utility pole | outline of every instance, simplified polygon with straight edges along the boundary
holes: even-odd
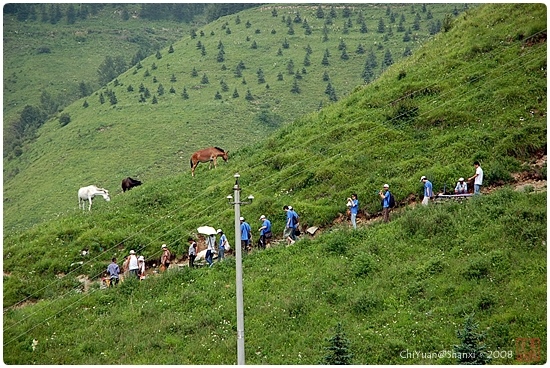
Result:
[[[236,180],[233,188],[234,190],[234,202],[232,196],[228,194],[227,198],[230,204],[234,205],[235,219],[235,238],[236,262],[236,287],[237,321],[237,361],[238,365],[245,365],[244,332],[244,316],[243,293],[242,260],[241,234],[240,225],[240,204],[250,204],[254,198],[251,194],[248,198],[248,201],[244,202],[240,202],[240,195],[239,178],[240,176],[237,172],[234,176]]]

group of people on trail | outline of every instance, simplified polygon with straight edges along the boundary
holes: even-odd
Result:
[[[392,193],[390,193],[388,184],[384,184],[383,189],[378,192],[381,199],[383,222],[389,222],[389,214],[391,209],[395,204]],[[359,208],[359,201],[356,193],[352,193],[348,199],[346,204],[352,227],[355,229],[357,228],[357,216]],[[474,180],[474,195],[479,195],[483,184],[483,171],[478,161],[474,161],[475,174],[467,179],[469,181]],[[422,201],[422,205],[428,205],[430,200],[434,197],[432,183],[423,175],[419,180],[424,183],[424,196]],[[463,195],[468,194],[468,187],[465,180],[462,176],[458,181],[454,189],[454,193],[457,195]]]
[[[288,245],[294,244],[297,238],[297,231],[299,223],[299,215],[293,210],[292,206],[288,206],[284,205],[283,209],[286,213],[285,229],[283,233],[283,237],[287,242]],[[259,234],[259,239],[257,245],[259,249],[265,249],[268,247],[273,236],[271,222],[265,215],[261,215],[259,219],[261,225],[258,230]],[[247,253],[253,249],[252,239],[253,239],[251,227],[244,217],[240,217],[241,245],[241,249]]]
[[[468,181],[474,180],[474,190],[473,194],[477,195],[481,194],[481,188],[483,184],[483,170],[480,165],[479,161],[474,161],[475,172],[474,175],[468,178]],[[424,196],[422,201],[422,205],[428,205],[430,200],[434,198],[433,189],[432,183],[428,180],[426,176],[421,176],[420,181],[424,183]],[[467,183],[463,177],[460,177],[454,189],[454,195],[464,195],[468,194],[468,187]]]
[[[106,271],[109,278],[109,287],[115,286],[119,283],[120,279],[129,278],[135,278],[141,280],[145,279],[146,275],[146,270],[145,259],[143,255],[137,256],[135,250],[130,250],[129,255],[123,260],[122,269],[118,266],[116,257],[112,258],[111,262],[108,266]],[[159,267],[161,272],[165,271],[170,266],[171,260],[171,253],[166,244],[162,244],[161,249],[162,252],[160,260],[160,265]]]
[[[381,198],[382,212],[384,222],[389,222],[389,213],[392,207],[395,205],[393,197],[389,190],[389,184],[384,184],[382,189],[378,193],[379,197]],[[353,229],[357,229],[357,216],[359,209],[359,202],[358,197],[356,193],[352,193],[351,196],[347,198],[346,206],[348,207],[348,211]]]
[[[137,256],[134,250],[130,250],[129,256],[125,258],[122,267],[122,272],[116,262],[116,258],[112,258],[112,262],[107,266],[107,273],[109,277],[109,285],[114,286],[118,284],[121,274],[140,279],[145,278],[145,260],[143,256]],[[286,214],[286,219],[283,237],[286,241],[288,246],[295,243],[299,234],[299,216],[292,206],[284,205],[283,210]],[[395,206],[395,200],[390,192],[388,184],[384,184],[382,189],[378,193],[381,199],[383,222],[389,222],[390,209]],[[269,246],[272,235],[271,223],[264,214],[258,219],[262,223],[258,230],[259,235],[258,248],[263,249]],[[240,217],[241,249],[248,253],[252,248],[252,232],[250,224],[246,222],[244,217]],[[356,193],[352,193],[346,202],[353,228],[357,229],[357,216],[359,209],[359,201]],[[214,264],[213,259],[216,250],[216,235],[211,234],[206,236],[207,251],[204,258],[211,268]],[[475,171],[474,175],[468,178],[468,181],[474,180],[474,195],[479,195],[483,184],[483,170],[478,162],[474,162]],[[219,237],[217,251],[219,263],[224,260],[226,251],[230,249],[230,245],[221,228],[216,232]],[[434,197],[432,184],[424,174],[419,180],[424,183],[424,197],[421,205],[428,205],[430,200]],[[194,268],[198,250],[197,244],[193,237],[188,237],[188,247],[189,267]],[[160,272],[170,267],[171,254],[166,244],[161,245],[162,254],[160,261]],[[460,177],[454,189],[454,193],[458,195],[464,195],[468,193],[468,187],[463,177]]]
[[[121,270],[116,262],[116,258],[113,258],[111,263],[107,266],[107,273],[110,279],[110,286],[114,286],[118,284],[121,275],[135,276],[141,280],[145,277],[145,261],[143,256],[137,257],[135,251],[131,250],[129,256],[126,257]],[[205,235],[206,250],[205,259],[210,268],[214,265],[213,259],[216,252],[218,254],[218,262],[224,261],[226,251],[230,250],[230,245],[228,240],[222,229],[217,229],[216,234],[211,234]],[[283,210],[287,213],[284,236],[287,240],[288,244],[295,244],[297,233],[298,222],[299,215],[289,206],[284,206]],[[271,223],[265,215],[261,215],[259,219],[261,225],[258,230],[259,234],[258,248],[263,249],[270,245],[270,240],[273,236]],[[248,253],[252,248],[252,233],[251,226],[245,221],[244,217],[240,217],[241,243],[242,250]],[[198,255],[198,247],[197,243],[193,237],[188,238],[189,247],[187,252],[189,261],[189,268],[196,268],[195,261]],[[161,249],[162,251],[159,268],[161,272],[169,268],[172,255],[166,244],[162,244]],[[216,235],[220,236],[219,237],[216,250]]]
[[[122,271],[118,265],[116,257],[113,257],[110,263],[107,268],[107,273],[109,277],[109,287],[116,286],[119,282],[121,277],[134,277],[142,281],[145,277],[145,259],[143,255],[137,256],[135,250],[130,250],[129,255],[125,259],[122,265]],[[167,247],[163,244],[163,249]]]

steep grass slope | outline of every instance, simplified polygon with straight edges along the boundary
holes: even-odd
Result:
[[[412,57],[389,68],[377,82],[356,89],[349,98],[294,121],[259,143],[237,150],[228,162],[209,172],[203,167],[193,180],[187,172],[145,184],[106,203],[98,200],[91,214],[71,214],[4,238],[4,361],[16,364],[121,364],[231,364],[235,362],[234,263],[230,260],[211,269],[179,270],[138,283],[125,282],[116,290],[103,291],[93,286],[91,292],[81,294],[80,274],[97,280],[114,254],[121,259],[132,248],[152,260],[159,257],[160,244],[167,243],[180,257],[186,249],[186,240],[200,224],[224,228],[233,245],[233,212],[225,198],[232,191],[235,171],[241,174],[242,195],[254,194],[255,202],[243,208],[243,214],[255,228],[259,214],[265,214],[274,222],[274,233],[281,234],[283,220],[282,205],[291,204],[299,211],[303,224],[329,226],[343,209],[349,192],[358,192],[362,210],[371,213],[381,210],[376,191],[386,182],[400,201],[420,193],[419,175],[428,175],[437,189],[473,172],[472,161],[478,158],[486,172],[486,185],[511,182],[510,173],[524,170],[524,164],[546,150],[546,8],[539,4],[493,4],[459,17],[449,32],[441,34]],[[401,356],[403,351],[439,352],[459,343],[456,334],[467,313],[475,312],[490,351],[506,351],[493,362],[507,364],[515,362],[517,338],[540,338],[542,363],[546,360],[546,194],[517,193],[506,189],[464,203],[411,209],[396,213],[389,224],[376,223],[357,232],[336,227],[313,239],[303,239],[294,246],[253,253],[244,259],[247,364],[316,364],[324,354],[323,346],[337,321],[342,322],[358,364],[447,364],[456,362],[445,356],[419,359]],[[87,259],[79,255],[82,248],[90,250]],[[113,348],[112,336],[120,343]]]
[[[389,65],[401,59],[406,49],[415,50],[431,37],[429,29],[456,8],[454,4],[408,5],[387,5],[359,4],[349,8],[350,17],[344,17],[345,6],[322,6],[324,18],[317,18],[318,6],[292,5],[266,5],[220,19],[198,29],[194,38],[186,34],[181,40],[161,50],[120,76],[105,88],[84,99],[80,99],[62,111],[72,119],[68,125],[62,127],[57,117],[44,125],[37,140],[17,160],[5,163],[4,200],[4,229],[24,228],[40,221],[76,211],[76,193],[79,187],[92,184],[108,188],[114,193],[120,190],[120,181],[127,176],[138,176],[145,182],[180,172],[188,172],[190,154],[203,147],[219,146],[232,152],[239,148],[262,140],[278,127],[331,102],[330,86],[336,98],[341,98],[364,81],[362,75],[367,60],[371,60],[372,79]],[[29,182],[35,183],[32,190],[26,189]],[[363,34],[361,18],[368,31]],[[403,41],[405,34],[409,34],[409,41]],[[189,99],[183,98],[184,89]],[[378,27],[382,19],[382,32]],[[403,31],[397,29],[401,22]]]

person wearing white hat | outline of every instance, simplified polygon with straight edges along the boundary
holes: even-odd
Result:
[[[252,238],[251,229],[250,225],[245,221],[244,217],[240,217],[240,221],[241,225],[240,224],[241,234],[241,244],[242,250],[248,252],[251,248],[250,246]]]
[[[462,176],[458,181],[454,190],[455,194],[466,194],[468,193],[467,184],[464,180],[464,179]]]
[[[207,251],[205,257],[206,262],[209,264],[209,268],[213,266],[213,257],[215,248],[215,244],[216,238],[214,234],[208,234],[210,235],[206,235],[206,239]]]
[[[258,230],[260,233],[260,247],[264,249],[265,249],[267,244],[268,244],[269,240],[272,236],[271,227],[271,222],[267,219],[265,215],[261,215],[258,221],[262,221],[262,225]]]
[[[425,206],[429,204],[429,200],[433,197],[433,186],[431,182],[425,177],[427,176],[421,176],[420,181],[424,183],[424,197],[421,204]]]
[[[143,280],[145,277],[145,263],[144,256],[142,255],[138,257],[138,275],[140,280]]]
[[[389,222],[390,202],[390,198],[391,194],[389,190],[389,185],[384,183],[383,188],[383,189],[379,191],[379,195],[382,199],[382,203],[383,211],[382,209],[383,219],[385,223]]]
[[[171,259],[171,253],[168,248],[166,244],[162,244],[161,248],[163,252],[161,256],[160,263],[160,270],[163,271],[169,268]]]
[[[291,245],[295,243],[296,239],[296,230],[298,226],[299,221],[299,217],[297,213],[293,210],[292,206],[284,205],[283,209],[286,213],[286,219],[285,228],[283,236],[287,241],[287,245]]]
[[[138,274],[138,269],[139,269],[138,265],[138,261],[134,250],[130,250],[129,255],[130,253],[129,257],[128,268],[130,275],[134,275],[135,277],[139,277]]]

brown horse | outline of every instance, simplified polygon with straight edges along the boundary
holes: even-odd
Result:
[[[228,151],[224,151],[224,150],[218,147],[212,147],[203,149],[196,152],[191,156],[190,163],[192,171],[192,176],[194,176],[195,169],[200,162],[210,162],[209,169],[211,169],[213,161],[215,168],[217,165],[217,157],[222,157],[225,162],[229,161],[228,160]]]

